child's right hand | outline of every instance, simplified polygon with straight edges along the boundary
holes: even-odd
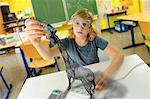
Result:
[[[30,20],[25,23],[26,27],[25,31],[29,40],[32,42],[30,43],[37,44],[35,43],[40,43],[41,39],[41,37],[45,35],[45,32],[43,28],[37,20]]]

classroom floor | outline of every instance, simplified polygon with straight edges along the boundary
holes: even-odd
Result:
[[[19,53],[5,56],[7,55],[0,56],[0,62],[3,66],[4,67],[3,71],[3,75],[4,75],[8,83],[12,83],[13,86],[9,99],[16,99],[22,87],[24,80],[26,76],[26,74],[22,61],[20,54]],[[118,33],[113,30],[113,34],[111,34],[106,31],[102,32],[102,37],[109,41],[110,44],[117,49],[121,51],[126,55],[137,54],[145,61],[148,61],[150,59],[146,46],[144,45],[134,48],[132,48],[124,50],[122,49],[123,47],[128,45],[132,43],[131,42],[130,31],[123,33]],[[138,27],[136,27],[135,30],[135,34],[136,42],[143,42],[143,39]],[[0,99],[1,99],[1,96],[4,96],[4,94],[6,91],[6,90],[5,86],[4,86],[2,81],[0,80]],[[53,67],[48,67],[50,68],[46,68],[46,69],[42,74],[54,72],[55,70],[55,68]],[[63,66],[62,62],[63,63],[61,59],[58,60],[59,66]],[[61,68],[62,70],[65,68]]]

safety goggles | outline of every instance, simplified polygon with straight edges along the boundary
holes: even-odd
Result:
[[[83,21],[75,19],[71,22],[73,22],[73,26],[78,27],[82,27],[82,29],[86,29],[85,30],[90,28],[91,26],[91,21],[89,20]]]

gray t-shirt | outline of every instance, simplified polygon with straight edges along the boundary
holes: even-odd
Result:
[[[99,62],[98,53],[98,49],[99,47],[102,51],[103,50],[107,47],[108,43],[108,42],[100,37],[96,36],[95,39],[89,42],[84,46],[80,47],[82,46],[77,45],[77,44],[74,39],[70,38],[68,38],[62,39],[62,43],[63,47],[67,50],[67,52],[69,55],[71,59],[68,60],[70,61],[72,60],[76,62],[81,66],[83,66],[95,63],[98,63]],[[71,61],[70,63],[72,63]]]

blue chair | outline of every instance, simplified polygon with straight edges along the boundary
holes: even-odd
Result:
[[[4,80],[4,76],[2,74],[3,67],[0,63],[0,76],[2,80],[8,91],[5,97],[4,98],[4,99],[8,99],[10,93],[12,88],[12,84],[8,85],[5,79]]]

